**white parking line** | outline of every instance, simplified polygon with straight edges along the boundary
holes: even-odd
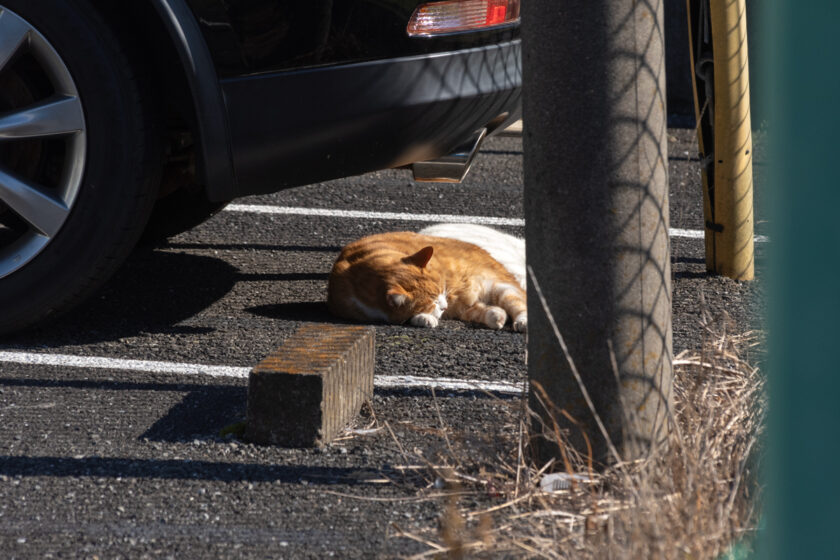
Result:
[[[485,225],[513,226],[524,227],[526,220],[517,218],[506,218],[487,216],[479,216],[440,214],[424,214],[364,211],[263,205],[243,204],[231,204],[225,207],[225,211],[249,213],[289,215],[360,219],[374,219],[400,221],[447,223],[463,223]],[[677,228],[672,228],[668,231],[672,237],[694,239],[704,239],[704,232],[700,230],[692,230]],[[767,236],[759,235],[754,237],[757,243],[768,242]]]
[[[687,238],[692,239],[704,239],[705,235],[702,230],[692,230],[677,228],[671,228],[669,230],[671,237]],[[754,243],[764,243],[769,241],[769,237],[764,235],[754,235]]]
[[[246,367],[216,366],[196,364],[101,357],[7,351],[0,351],[0,362],[36,365],[136,371],[185,375],[205,375],[211,377],[231,377],[240,378],[247,377],[250,369]]]
[[[251,367],[224,366],[102,357],[8,351],[0,351],[0,363],[102,369],[215,377],[247,378]],[[514,395],[521,395],[524,391],[523,384],[489,380],[470,380],[408,376],[377,376],[374,380],[375,387],[394,389],[421,389],[447,391],[458,391],[471,390]]]
[[[691,230],[676,228],[671,228],[670,233],[671,237],[675,237],[695,239],[704,239],[704,232],[700,230]]]
[[[480,380],[462,380],[451,378],[436,378],[409,376],[380,376],[373,379],[375,387],[384,388],[407,389],[417,388],[422,389],[431,389],[444,391],[451,390],[468,390],[517,395],[522,395],[526,391],[522,383],[514,383],[502,381]]]
[[[225,207],[226,211],[272,214],[295,215],[329,217],[362,219],[377,219],[401,221],[463,223],[490,225],[524,226],[524,219],[438,214],[423,214],[380,212],[311,208],[257,205],[231,204]]]

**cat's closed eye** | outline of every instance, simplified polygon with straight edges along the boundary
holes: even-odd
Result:
[[[386,300],[389,306],[396,308],[400,307],[407,304],[409,300],[409,296],[407,294],[391,289],[386,294]]]

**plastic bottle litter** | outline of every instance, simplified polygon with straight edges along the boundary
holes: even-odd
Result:
[[[572,481],[582,483],[587,483],[591,482],[591,478],[587,475],[579,474],[555,473],[544,475],[540,482],[540,489],[546,492],[554,492],[571,488]]]

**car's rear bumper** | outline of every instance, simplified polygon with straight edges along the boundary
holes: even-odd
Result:
[[[520,111],[521,81],[520,40],[507,43],[452,52],[223,80],[222,86],[228,113],[236,179],[227,192],[210,193],[212,197],[221,200],[245,195],[271,192],[289,187],[404,165],[444,155],[481,127],[516,120]]]

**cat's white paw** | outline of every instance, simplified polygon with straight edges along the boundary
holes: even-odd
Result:
[[[486,309],[485,314],[485,324],[489,327],[497,330],[502,328],[507,320],[507,313],[500,307],[491,306]]]
[[[410,320],[410,324],[414,326],[428,328],[436,328],[439,323],[438,318],[431,314],[424,314],[426,313],[413,316]]]
[[[521,313],[513,320],[513,329],[518,332],[527,332],[527,313]]]

